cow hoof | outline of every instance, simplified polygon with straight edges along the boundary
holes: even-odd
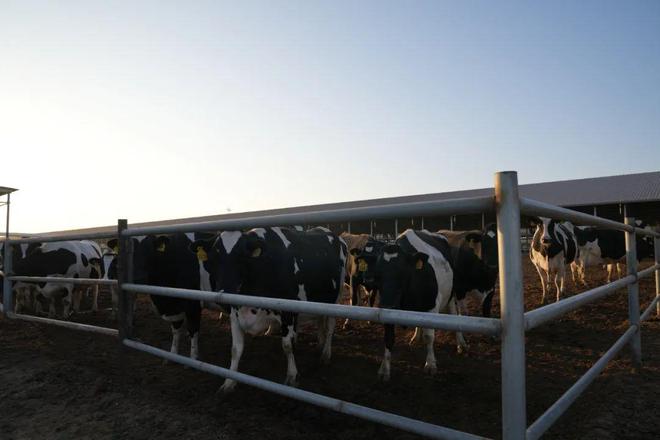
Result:
[[[226,380],[223,384],[219,389],[217,393],[223,395],[227,395],[233,392],[235,388],[236,384],[236,382],[234,381]]]
[[[287,377],[285,380],[284,385],[290,386],[291,387],[297,387],[298,385],[297,381],[296,376],[287,376]]]
[[[431,375],[435,375],[437,372],[437,367],[435,363],[431,363],[427,362],[424,366],[424,372],[427,373]]]
[[[169,363],[170,362],[166,359],[164,359],[161,361],[161,365],[164,366],[168,365]]]
[[[469,350],[469,345],[457,345],[457,353],[460,354],[464,354],[468,352]]]
[[[390,380],[390,373],[388,372],[384,372],[380,370],[379,369],[378,375],[378,379],[383,382],[389,382]]]

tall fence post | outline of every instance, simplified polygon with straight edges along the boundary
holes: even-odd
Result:
[[[654,245],[655,265],[660,264],[660,238],[656,237],[654,239]],[[656,296],[660,296],[660,269],[655,271],[655,280]],[[656,305],[657,316],[660,317],[660,300]]]
[[[524,312],[520,231],[520,205],[518,189],[517,172],[509,171],[495,173],[495,190],[499,267],[501,322],[502,326],[501,345],[502,438],[506,440],[524,440],[526,435],[526,387],[525,382],[526,370],[525,347]]]
[[[635,275],[635,282],[628,285],[628,300],[629,318],[630,326],[637,326],[637,330],[631,340],[631,359],[633,364],[633,368],[637,370],[641,367],[641,342],[640,319],[639,292],[639,286],[637,276],[637,264],[638,266],[636,243],[636,233],[625,231],[626,260],[627,266],[627,275]],[[633,217],[625,217],[625,224],[635,226],[635,222]]]
[[[131,238],[123,236],[122,233],[128,227],[126,219],[119,219],[117,233],[119,249],[117,258],[118,297],[118,326],[120,343],[125,339],[129,339],[132,337],[133,323],[133,301],[131,301],[132,293],[123,289],[122,284],[131,282],[132,262],[129,261],[132,254],[131,246]]]
[[[3,284],[3,311],[5,316],[14,311],[13,302],[12,284],[8,277],[12,275],[12,249],[9,241],[5,239],[4,246],[4,265],[3,269],[4,273]]]

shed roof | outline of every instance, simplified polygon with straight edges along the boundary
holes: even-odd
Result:
[[[519,191],[521,196],[565,207],[570,206],[584,206],[644,202],[660,202],[660,171],[640,173],[529,184],[519,185]],[[371,206],[423,201],[473,197],[493,194],[493,187],[477,189],[363,200],[265,210],[257,211],[155,221],[131,224],[131,226],[150,226],[209,221],[249,216],[261,216],[312,211]],[[102,227],[44,233],[38,235],[56,235],[65,233],[79,233],[113,231],[116,225]]]

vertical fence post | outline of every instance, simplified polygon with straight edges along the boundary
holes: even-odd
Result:
[[[118,228],[117,233],[119,248],[117,264],[118,286],[118,327],[120,344],[125,339],[129,339],[132,337],[133,323],[133,308],[132,293],[123,289],[122,285],[131,281],[132,264],[129,262],[132,251],[130,247],[132,238],[123,236],[122,233],[128,227],[126,218],[118,221]]]
[[[524,311],[520,233],[520,206],[518,190],[517,173],[511,171],[495,173],[495,189],[500,287],[500,301],[502,332],[501,336],[502,420],[502,439],[507,440],[524,440],[526,435],[526,398],[525,377],[526,373]]]
[[[656,237],[654,239],[654,246],[655,264],[660,264],[660,238]],[[655,271],[655,280],[656,296],[660,296],[660,269]],[[656,308],[657,316],[660,317],[660,302],[657,302]]]
[[[12,250],[10,241],[6,239],[4,243],[4,265],[3,269],[4,273],[3,284],[3,311],[5,316],[14,311],[13,302],[12,284],[8,277],[12,274]]]
[[[637,278],[637,265],[638,265],[636,243],[636,233],[625,231],[625,238],[627,273],[629,275],[634,275],[636,279],[634,283],[628,285],[628,300],[629,318],[630,326],[637,325],[637,330],[630,343],[631,347],[631,356],[634,370],[641,368],[641,336],[640,325],[639,286]],[[626,225],[635,226],[635,222],[633,217],[626,217],[625,220]]]

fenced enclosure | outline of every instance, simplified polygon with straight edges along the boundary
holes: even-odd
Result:
[[[430,328],[461,331],[500,336],[502,347],[502,436],[506,439],[539,438],[564,412],[625,345],[631,344],[633,364],[641,364],[640,324],[650,316],[657,304],[660,290],[659,279],[658,234],[634,227],[632,218],[624,224],[518,197],[516,173],[497,173],[494,197],[485,197],[296,214],[239,219],[163,227],[129,228],[126,221],[120,221],[117,234],[120,242],[119,263],[119,338],[123,345],[213,374],[326,408],[434,438],[481,438],[474,435],[391,414],[240,373],[158,349],[134,340],[132,328],[132,293],[144,293],[248,306]],[[501,317],[497,319],[378,309],[363,307],[314,303],[240,295],[232,293],[216,293],[133,284],[131,278],[131,236],[163,233],[211,231],[334,222],[415,215],[469,214],[496,210],[498,231]],[[566,219],[578,223],[623,231],[626,235],[628,274],[625,278],[525,313],[523,303],[520,231],[520,214]],[[528,428],[526,419],[525,364],[525,332],[611,294],[624,286],[628,287],[630,326],[600,360],[553,405]],[[6,276],[4,302],[6,315],[13,318],[28,319],[83,330],[112,334],[109,329],[12,313],[11,281],[43,281],[47,279]],[[635,234],[646,234],[655,236],[655,265],[638,273],[635,244]],[[640,316],[637,281],[656,272],[656,297]],[[10,241],[14,243],[57,241],[72,239],[111,238],[106,234],[89,234],[82,236],[35,238]],[[51,282],[99,283],[94,279],[77,279],[47,278]],[[11,246],[5,246],[5,272],[11,275]]]

